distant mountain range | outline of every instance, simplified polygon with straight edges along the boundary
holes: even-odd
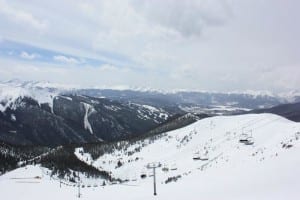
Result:
[[[30,81],[10,80],[12,81],[0,82],[0,140],[14,144],[55,146],[65,144],[78,144],[91,142],[108,141],[114,141],[143,135],[144,134],[155,134],[167,130],[172,130],[178,127],[194,122],[197,116],[209,116],[231,114],[239,113],[261,108],[267,109],[281,104],[296,101],[300,98],[296,94],[287,98],[266,94],[190,92],[162,92],[150,90],[125,90],[103,89],[84,89],[76,87],[50,83],[51,82],[34,82]],[[188,117],[181,117],[188,113],[194,113]]]

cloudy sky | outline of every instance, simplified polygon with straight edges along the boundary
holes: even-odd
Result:
[[[47,80],[60,83],[77,84],[83,86],[126,86],[147,87],[159,89],[180,89],[226,91],[261,90],[280,92],[299,89],[300,81],[300,1],[296,0],[53,0],[49,1],[31,0],[0,0],[0,80],[6,80],[14,78],[29,80]]]

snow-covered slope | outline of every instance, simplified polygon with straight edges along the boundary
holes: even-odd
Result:
[[[82,198],[91,200],[100,198],[107,199],[168,199],[205,199],[209,200],[266,199],[290,199],[294,200],[299,199],[300,193],[299,188],[300,166],[300,124],[285,119],[279,116],[270,114],[253,114],[248,115],[225,117],[216,117],[204,119],[186,127],[151,138],[131,144],[123,142],[118,145],[119,150],[115,150],[111,153],[107,153],[94,161],[91,155],[82,148],[75,149],[75,154],[83,161],[100,169],[111,171],[113,176],[124,179],[128,179],[130,181],[120,184],[101,186],[103,180],[82,180],[85,187],[81,188]],[[59,188],[59,182],[44,175],[39,181],[31,180],[35,184],[13,178],[24,177],[30,178],[40,174],[42,169],[38,167],[28,167],[28,172],[22,168],[0,177],[1,195],[8,199],[51,199],[55,198],[76,199],[77,187],[63,185]],[[146,165],[152,162],[159,162],[163,165],[157,169],[157,196],[153,196],[152,170],[147,169]],[[254,145],[246,145],[240,142],[242,133],[250,135],[251,131],[254,141]],[[147,178],[143,179],[139,176],[146,174]]]
[[[125,144],[120,142],[120,150],[115,150],[111,153],[106,153],[91,164],[106,171],[111,171],[114,177],[126,180],[134,180],[139,179],[141,174],[147,173],[146,164],[153,162],[160,162],[164,171],[163,176],[165,180],[174,176],[184,176],[193,173],[198,170],[205,171],[211,168],[221,168],[227,165],[232,167],[240,165],[244,163],[257,163],[278,157],[283,152],[287,151],[288,148],[292,148],[299,143],[297,140],[300,136],[300,124],[292,122],[279,116],[270,114],[263,114],[257,115],[247,115],[224,117],[216,117],[204,119],[186,127],[177,130],[162,134],[160,138],[148,139],[131,144]],[[89,160],[89,153],[83,153],[84,149],[77,149],[75,153],[82,161]],[[247,145],[239,141],[243,134],[254,139],[254,145]]]
[[[171,199],[176,200],[186,199],[195,200],[201,199],[212,200],[254,200],[283,200],[287,199],[294,200],[298,200],[300,193],[299,189],[300,185],[298,180],[300,176],[299,146],[283,152],[279,158],[266,160],[261,164],[256,163],[248,164],[244,163],[239,167],[230,167],[226,166],[220,169],[210,170],[205,172],[199,171],[192,176],[188,176],[175,183],[167,184],[161,183],[161,178],[162,172],[157,171],[157,196],[153,196],[153,190],[152,179],[147,179],[142,182],[112,185],[108,184],[102,187],[102,180],[90,182],[83,182],[85,188],[80,187],[81,199],[95,200],[100,198],[110,200],[118,199],[131,200],[150,200],[154,199],[159,200]],[[56,199],[73,200],[77,199],[78,187],[74,187],[75,184],[65,183],[60,184],[59,180],[53,179],[45,173],[47,170],[38,166],[27,166],[26,168],[22,168],[15,170],[0,177],[1,199],[28,200],[51,200]]]
[[[140,135],[158,126],[158,124],[165,122],[172,114],[162,109],[147,105],[133,104],[126,102],[113,101],[103,98],[97,98],[76,94],[71,87],[43,82],[25,82],[14,80],[6,82],[0,82],[0,140],[13,144],[23,144],[58,145],[70,143],[75,143],[96,142],[104,140],[117,140]]]
[[[254,185],[261,182],[284,187],[288,190],[287,185],[297,182],[297,178],[290,175],[294,173],[300,174],[300,170],[293,166],[296,163],[300,163],[300,159],[296,152],[300,150],[300,123],[295,123],[276,115],[270,114],[247,115],[224,117],[216,117],[204,119],[186,127],[163,134],[159,137],[148,139],[131,144],[122,142],[118,146],[112,153],[107,153],[95,160],[82,148],[76,149],[75,153],[79,159],[105,171],[110,171],[115,178],[120,178],[124,180],[128,180],[131,184],[143,184],[144,180],[140,176],[151,176],[152,171],[147,168],[147,163],[158,162],[162,165],[159,171],[159,178],[162,183],[176,181],[183,187],[189,188],[195,184],[203,184],[206,182],[213,185],[211,178],[222,179],[224,186],[227,180],[230,185],[238,186],[239,184],[231,181],[238,176],[246,179],[248,185],[243,188],[244,190],[252,184]],[[240,142],[244,135],[253,139],[254,144],[250,145]],[[282,183],[275,177],[271,177],[277,173],[281,177],[287,178]],[[275,162],[278,168],[287,168],[294,171],[290,171],[273,169]],[[268,175],[264,177],[264,170],[268,171]],[[242,178],[238,179],[242,185]],[[219,178],[224,176],[230,179]],[[230,188],[231,191],[235,191],[235,188]],[[230,173],[233,177],[227,177]],[[273,179],[279,182],[273,183]],[[216,185],[221,187],[221,183]],[[262,192],[260,187],[256,187]],[[273,189],[269,187],[268,190]]]
[[[160,161],[164,167],[169,163],[174,170],[167,171],[157,170],[157,178],[158,196],[152,196],[152,178],[142,179],[137,176],[137,180],[122,184],[101,186],[102,180],[84,181],[85,187],[81,188],[82,198],[91,200],[100,198],[107,199],[169,199],[252,199],[298,199],[300,194],[298,189],[300,185],[299,181],[300,171],[298,167],[300,163],[299,152],[300,148],[299,139],[299,124],[291,122],[275,115],[265,114],[261,115],[250,115],[231,117],[218,117],[202,120],[182,129],[170,132],[153,142],[145,140],[142,144],[147,145],[132,156],[140,158],[136,161],[131,161],[115,169],[115,166],[119,153],[123,160],[131,158],[124,155],[126,151],[116,151],[111,157],[107,154],[94,162],[88,153],[81,154],[82,149],[77,149],[75,154],[90,164],[111,170],[113,174],[125,178],[134,177],[135,171],[139,173],[140,166],[143,172],[144,164],[153,161]],[[1,196],[5,199],[51,199],[55,198],[72,199],[77,199],[76,195],[78,190],[73,184],[60,186],[59,181],[45,175],[45,169],[39,167],[29,166],[25,168],[21,168],[0,177]],[[239,142],[239,135],[251,130],[255,141],[253,145],[247,146]],[[208,150],[208,161],[193,161],[194,152],[200,151],[205,146]],[[175,177],[181,174],[176,183],[165,184],[165,177]],[[139,148],[138,144],[128,147],[127,152],[133,148]],[[152,174],[145,168],[143,173]],[[103,165],[104,160],[108,165]],[[187,135],[190,139],[184,139]]]

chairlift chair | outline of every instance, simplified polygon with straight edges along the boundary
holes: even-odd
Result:
[[[209,160],[208,152],[206,152],[200,155],[200,159],[201,161],[205,161]]]
[[[249,138],[248,134],[243,133],[243,134],[240,135],[239,142],[242,143],[248,142],[248,138]]]
[[[177,166],[175,162],[174,164],[171,165],[171,169],[172,171],[177,170]]]
[[[142,173],[140,177],[143,179],[147,177],[147,175]]]
[[[200,157],[199,152],[195,152],[197,153],[194,153],[193,158],[193,160],[200,160]]]
[[[208,154],[207,150],[205,153],[201,153],[201,154],[198,152],[195,153],[193,157],[193,160],[199,160],[204,161],[209,160]]]
[[[254,138],[252,137],[248,137],[246,141],[243,143],[246,145],[253,145],[254,143]]]
[[[140,177],[143,179],[147,177],[147,174],[144,169],[143,171],[142,169]]]
[[[167,172],[169,171],[169,168],[167,164],[164,164],[162,168],[162,171]]]

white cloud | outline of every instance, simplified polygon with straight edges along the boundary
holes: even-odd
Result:
[[[18,78],[24,80],[48,80],[52,82],[74,84],[89,87],[98,86],[102,86],[113,87],[118,85],[141,86],[147,86],[150,82],[153,77],[149,73],[147,78],[142,76],[145,74],[132,70],[128,68],[119,68],[112,65],[102,65],[98,67],[89,66],[85,66],[71,65],[67,67],[63,67],[60,65],[53,65],[40,63],[38,64],[31,64],[27,62],[22,62],[22,63],[12,60],[0,59],[0,72],[1,76],[0,79],[6,79]],[[10,66],[10,70],[7,70],[9,65]]]
[[[25,59],[32,60],[40,56],[40,55],[33,53],[31,54],[24,51],[22,51],[20,55],[21,58]],[[10,52],[8,53],[12,55],[12,53]]]
[[[30,25],[32,27],[36,29],[41,30],[45,29],[47,26],[45,22],[39,19],[32,15],[33,14],[22,9],[21,10],[21,6],[17,8],[17,7],[12,6],[4,0],[0,0],[0,14],[1,14],[7,17],[8,19],[18,23],[18,22],[23,23],[26,25]]]
[[[224,23],[229,18],[230,14],[229,8],[227,0],[186,0],[182,1],[166,0],[162,1],[156,0],[152,1],[144,0],[134,0],[134,5],[137,11],[148,20],[154,23],[157,23],[161,25],[171,29],[185,36],[196,36],[200,35],[203,29],[207,26],[211,26],[220,25]]]
[[[57,55],[53,57],[53,60],[63,63],[68,64],[75,64],[75,65],[80,63],[80,61],[75,58],[71,57],[67,57],[62,55]]]
[[[181,1],[173,0],[77,0],[55,0],[49,1],[31,0],[25,1],[21,0],[9,1],[0,0],[0,36],[18,41],[22,41],[42,48],[54,50],[73,57],[58,55],[53,59],[60,63],[60,67],[73,71],[66,72],[75,76],[83,83],[85,82],[73,74],[84,74],[90,77],[88,81],[93,84],[99,81],[97,77],[88,73],[102,73],[108,75],[116,84],[127,85],[138,85],[142,84],[152,87],[179,88],[211,90],[244,90],[248,89],[279,90],[297,88],[299,84],[297,77],[300,73],[300,61],[299,57],[300,47],[298,19],[300,15],[298,10],[300,2],[296,0],[283,1],[279,0],[254,1],[250,0],[185,0]],[[97,58],[113,65],[101,67],[70,68],[69,65],[89,64],[77,58],[82,57]],[[120,74],[124,67],[129,78]],[[107,77],[103,77],[103,81],[111,82]],[[147,77],[145,81],[141,81],[141,77]]]

